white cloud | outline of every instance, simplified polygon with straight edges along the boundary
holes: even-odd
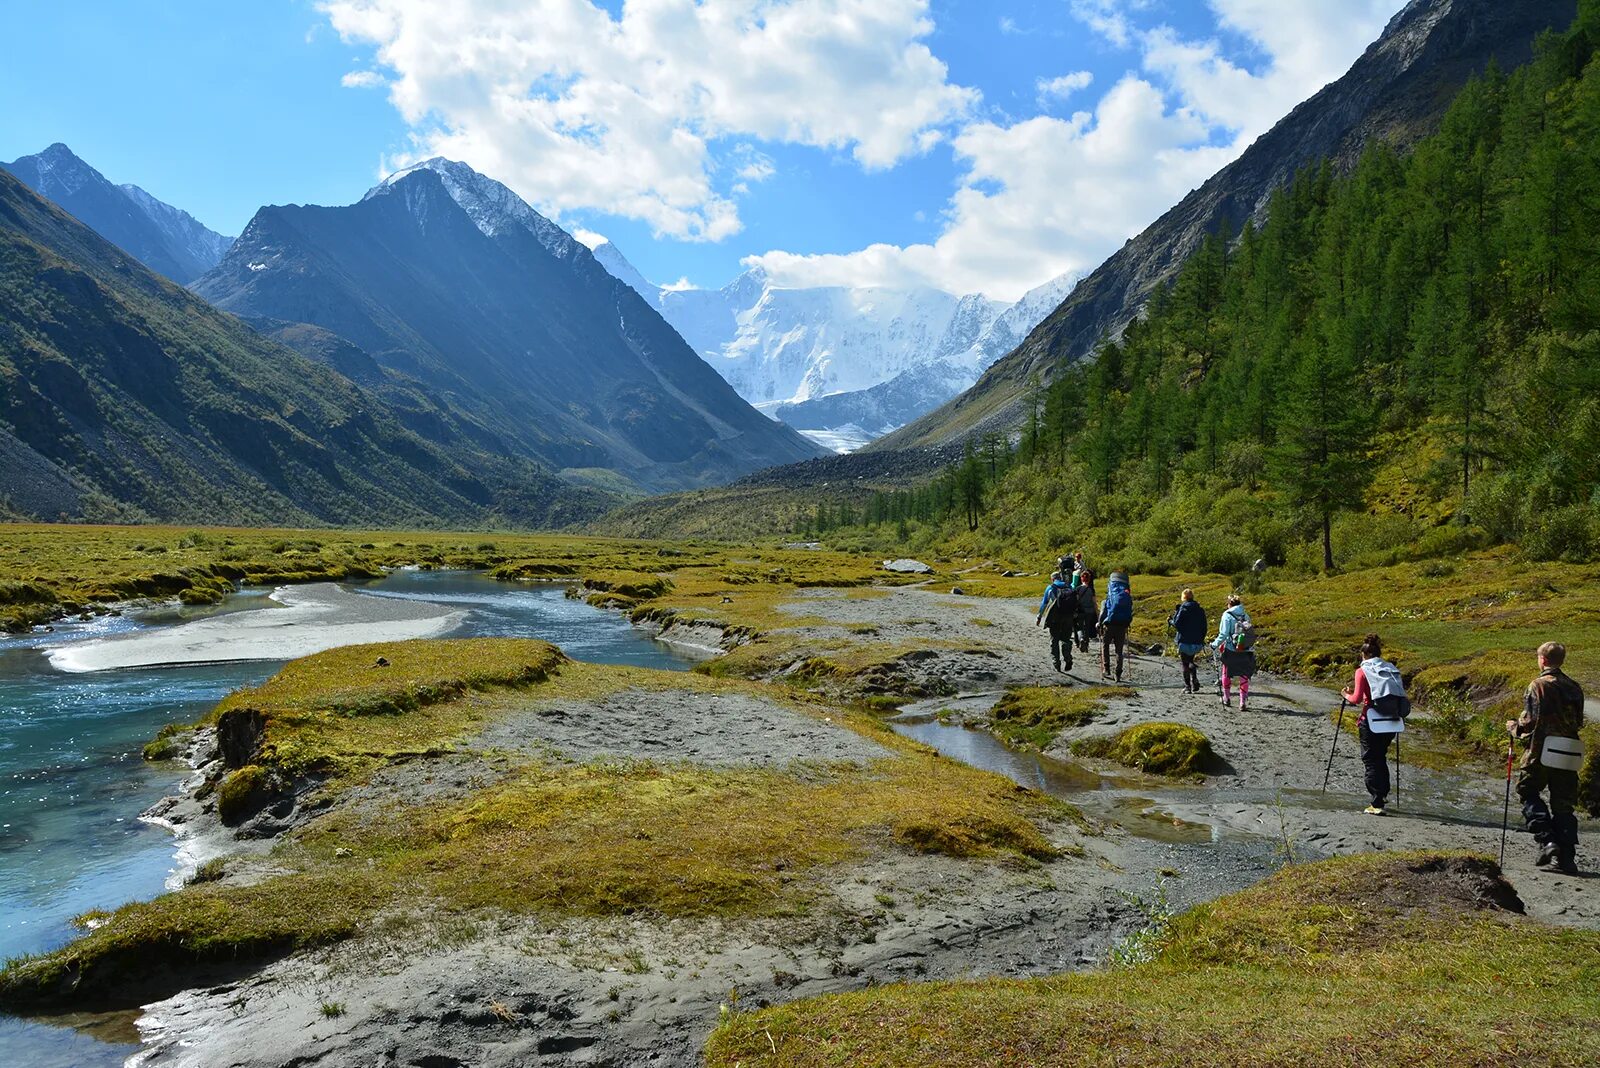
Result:
[[[341,85],[346,88],[368,89],[384,86],[386,82],[382,75],[374,71],[368,70],[357,70],[346,73],[341,79]]]
[[[678,292],[695,290],[699,288],[685,276],[681,276],[677,281],[664,286],[660,287],[663,291],[670,292]]]
[[[1167,27],[1140,28],[1138,16],[1154,8],[1145,0],[1073,0],[1072,12],[1111,45],[1138,49],[1143,71],[1127,73],[1103,94],[1093,109],[1066,118],[1039,116],[1012,124],[975,122],[957,133],[952,144],[965,171],[947,206],[945,229],[932,244],[875,244],[852,254],[807,256],[778,251],[745,258],[784,285],[930,284],[954,292],[981,291],[1007,300],[1059,274],[1084,274],[1241,151],[1288,110],[1347,69],[1405,0],[1355,0],[1335,5],[1319,0],[1209,0],[1219,25],[1247,37],[1264,57],[1258,70],[1248,70],[1224,56],[1217,41],[1188,41]]]
[[[1051,98],[1063,99],[1088,87],[1093,81],[1093,73],[1084,69],[1050,79],[1042,78],[1037,79],[1036,86],[1041,106],[1045,106]]]
[[[594,231],[579,227],[575,227],[570,230],[573,237],[588,248],[592,250],[609,243],[609,239],[604,235]]]
[[[391,162],[398,166],[435,154],[460,159],[504,181],[548,214],[592,208],[648,222],[659,235],[717,241],[741,228],[730,185],[767,178],[759,159],[724,162],[726,141],[743,137],[846,151],[865,169],[886,168],[937,143],[938,128],[964,117],[979,100],[977,92],[948,82],[946,66],[921,42],[933,31],[925,0],[628,0],[617,19],[590,0],[454,0],[323,0],[319,5],[344,41],[373,45],[378,64],[393,72],[389,97],[412,128],[413,147]]]

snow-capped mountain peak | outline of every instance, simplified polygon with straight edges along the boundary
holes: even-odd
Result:
[[[671,325],[747,400],[833,448],[850,448],[916,417],[969,386],[987,366],[1007,353],[1062,300],[1072,280],[1059,278],[1027,294],[1015,305],[971,293],[961,297],[930,287],[779,287],[759,268],[748,269],[719,290],[672,290],[650,283],[611,241],[601,241],[592,248],[599,263],[658,309]],[[868,402],[857,404],[849,398],[876,390]]]
[[[481,232],[490,237],[510,226],[520,226],[532,232],[551,254],[568,259],[579,243],[564,230],[535,210],[507,186],[476,171],[467,164],[438,157],[432,157],[389,175],[364,196],[363,200],[388,193],[402,178],[419,171],[430,171],[438,175],[446,192],[466,213]]]

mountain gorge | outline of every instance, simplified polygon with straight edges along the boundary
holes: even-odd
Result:
[[[1538,33],[1570,24],[1576,12],[1576,0],[1412,0],[1347,73],[1298,106],[1236,159],[1172,208],[1080,282],[1068,297],[1010,354],[990,367],[971,390],[868,447],[878,449],[948,443],[991,430],[1010,431],[1021,425],[1030,381],[1048,382],[1061,367],[1088,356],[1102,339],[1118,337],[1160,286],[1167,284],[1204,239],[1224,226],[1262,220],[1272,194],[1302,168],[1328,159],[1340,172],[1350,169],[1366,145],[1381,142],[1403,149],[1434,131],[1457,89],[1492,63],[1509,70],[1529,60]]]
[[[714,484],[760,468],[808,459],[822,451],[787,427],[763,416],[738,396],[637,293],[605,270],[587,248],[529,207],[507,188],[459,163],[435,159],[386,179],[357,204],[344,207],[263,207],[220,263],[192,286],[220,308],[326,343],[328,334],[364,352],[389,375],[438,399],[449,423],[490,451],[535,459],[574,481],[627,491],[662,491]]]
[[[970,386],[986,367],[1010,351],[1059,302],[1071,285],[1068,277],[1047,282],[1013,304],[974,294],[959,297],[933,288],[850,287],[790,287],[775,285],[762,270],[754,268],[717,290],[664,288],[647,281],[612,242],[595,246],[597,260],[649,302],[747,401],[819,441],[863,443],[927,412]]]
[[[0,173],[0,494],[5,512],[23,518],[261,524],[521,525],[556,524],[595,515],[612,498],[569,486],[524,460],[498,456],[457,435],[430,442],[406,429],[387,404],[349,379],[262,336],[150,270],[6,173]]]
[[[115,185],[59,142],[41,152],[0,165],[35,192],[59,206],[112,243],[137,258],[142,264],[178,283],[186,284],[219,262],[233,239],[213,232],[187,213],[163,202],[134,184]]]

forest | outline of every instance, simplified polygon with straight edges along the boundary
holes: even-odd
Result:
[[[1378,144],[1342,175],[1330,163],[1304,171],[1273,196],[1261,219],[1212,234],[1124,334],[1034,389],[1032,410],[1018,433],[968,442],[965,459],[922,487],[819,507],[803,526],[817,532],[852,527],[881,540],[1055,549],[1084,546],[1125,566],[1241,572],[1256,558],[1309,573],[1514,542],[1532,559],[1592,560],[1600,555],[1600,65],[1600,4],[1586,3],[1572,30],[1545,36],[1533,61],[1509,74],[1491,68],[1460,91],[1437,132],[1405,155]]]

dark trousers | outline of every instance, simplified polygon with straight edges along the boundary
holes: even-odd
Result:
[[[1571,857],[1575,852],[1578,840],[1578,825],[1574,810],[1578,793],[1578,772],[1545,767],[1535,759],[1520,770],[1516,785],[1526,825],[1541,845],[1554,844],[1562,854]],[[1542,793],[1547,789],[1549,796],[1548,807]]]
[[[1371,732],[1363,718],[1358,727],[1359,750],[1364,767],[1365,785],[1373,805],[1381,807],[1385,804],[1391,787],[1391,780],[1387,757],[1390,745],[1395,735]]]
[[[1058,667],[1064,663],[1066,669],[1070,670],[1073,665],[1073,632],[1070,626],[1065,626],[1059,629],[1049,627],[1052,661]]]
[[[1127,623],[1108,623],[1104,624],[1101,646],[1101,660],[1102,674],[1111,674],[1110,658],[1113,646],[1116,655],[1115,676],[1120,682],[1123,673],[1125,648],[1129,627]]]
[[[1087,653],[1091,636],[1094,630],[1094,621],[1092,617],[1080,616],[1077,621],[1077,646],[1079,651]]]
[[[1197,692],[1201,689],[1195,655],[1187,654],[1180,654],[1184,681],[1186,690],[1192,689]]]

